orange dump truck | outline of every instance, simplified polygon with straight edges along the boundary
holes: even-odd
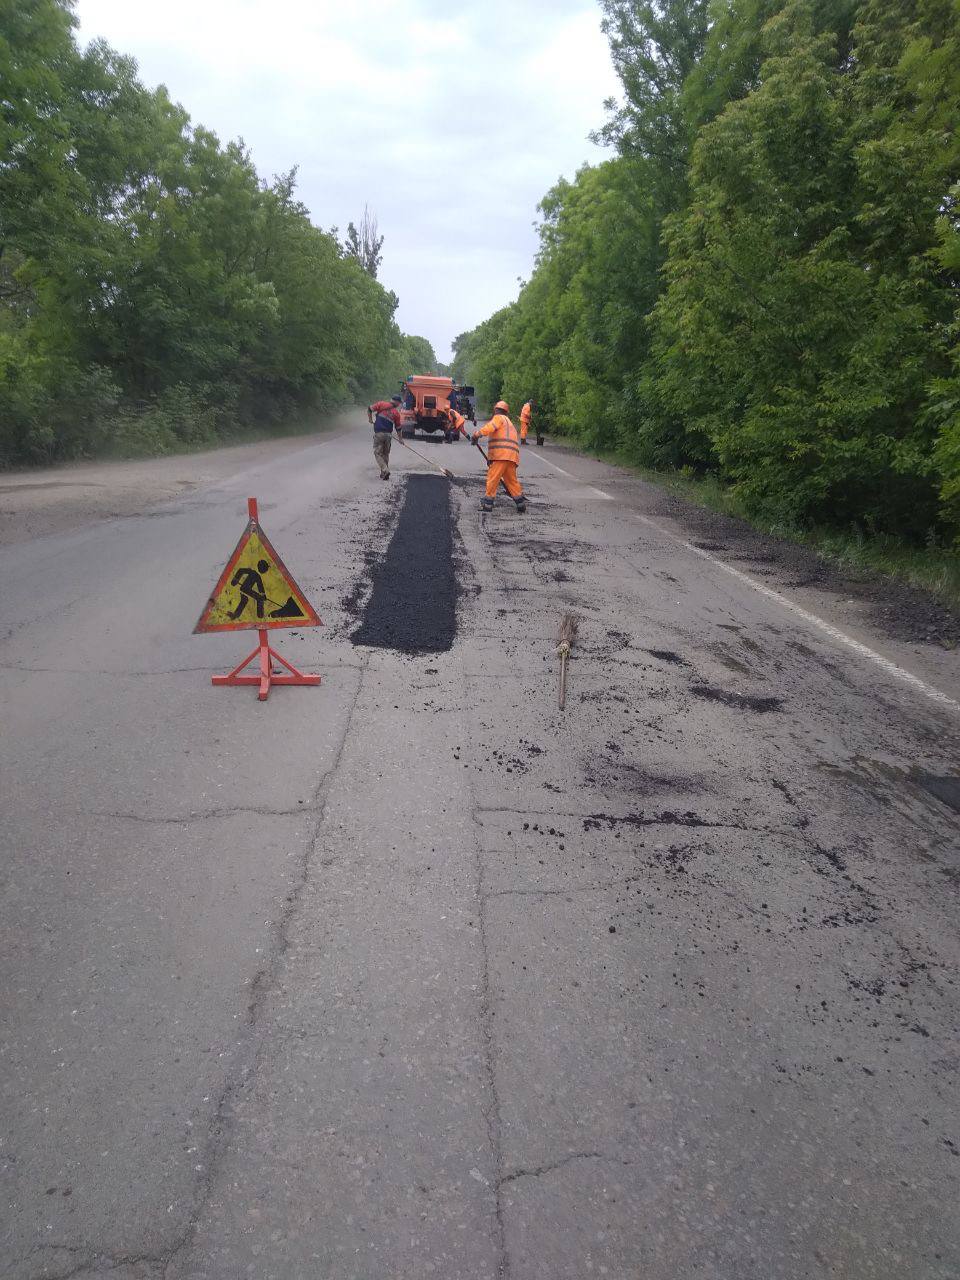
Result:
[[[454,384],[449,377],[418,375],[408,377],[402,388],[401,433],[404,438],[413,439],[418,430],[431,434],[442,430],[446,441],[459,440],[459,433],[450,429],[448,415],[451,397],[454,392]]]

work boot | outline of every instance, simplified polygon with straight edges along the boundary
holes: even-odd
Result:
[[[481,512],[492,512],[494,504],[492,499],[485,497],[481,499],[480,506]]]
[[[388,470],[381,473],[381,480],[389,480],[390,476],[389,470]]]
[[[527,508],[526,500],[523,498],[515,500],[516,508],[518,513],[522,514],[526,512]]]

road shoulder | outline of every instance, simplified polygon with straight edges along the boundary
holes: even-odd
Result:
[[[960,618],[928,593],[874,572],[846,570],[820,556],[814,549],[757,530],[745,521],[704,508],[651,482],[625,468],[585,455],[566,445],[548,444],[542,459],[552,468],[561,467],[571,482],[612,498],[652,524],[663,536],[687,547],[691,556],[710,558],[764,589],[776,592],[796,607],[817,618],[956,701],[960,701]],[[838,649],[845,662],[851,660],[849,649],[841,644]]]
[[[196,491],[312,447],[321,441],[351,430],[361,422],[356,409],[325,418],[314,432],[197,452],[142,459],[86,461],[57,466],[0,472],[0,548],[47,536],[62,535],[104,520],[140,515],[153,506],[188,496]]]

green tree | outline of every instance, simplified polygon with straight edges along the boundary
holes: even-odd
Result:
[[[401,359],[404,377],[414,374],[424,374],[439,373],[439,362],[431,344],[426,338],[414,335],[404,335],[401,347]]]
[[[753,508],[786,521],[854,521],[922,536],[935,522],[931,432],[920,409],[930,375],[944,362],[938,336],[948,302],[930,276],[936,217],[951,161],[917,118],[903,60],[920,16],[897,4],[866,5],[855,28],[852,59],[835,33],[821,33],[817,5],[795,0],[766,24],[760,85],[702,129],[692,156],[690,207],[668,225],[667,290],[654,312],[656,362],[647,432],[685,442],[686,461],[710,461],[711,450]]]
[[[598,135],[616,146],[621,154],[646,160],[662,211],[668,211],[683,202],[689,152],[693,139],[695,121],[688,108],[685,93],[688,80],[702,56],[710,27],[710,0],[600,0],[604,16],[602,26],[609,39],[613,61],[624,92],[624,103],[608,102],[609,119]]]
[[[355,259],[368,274],[376,279],[382,259],[383,236],[378,234],[378,222],[375,214],[371,214],[367,206],[365,206],[359,230],[352,221],[348,223],[346,239],[343,248],[345,254]]]
[[[960,119],[959,0],[726,0],[708,5],[686,0],[604,0],[604,21],[625,95],[602,132],[620,157],[559,184],[542,202],[541,247],[532,276],[515,302],[457,341],[455,369],[489,395],[541,399],[560,427],[596,445],[622,444],[653,465],[714,469],[737,486],[749,507],[785,524],[822,521],[895,531],[919,538],[960,525],[960,321],[958,314]]]
[[[100,42],[78,51],[68,0],[0,0],[0,71],[4,80],[0,116],[0,462],[75,455],[111,447],[147,451],[217,440],[251,424],[275,424],[364,395],[401,346],[393,317],[398,300],[375,281],[376,262],[345,253],[334,235],[316,229],[295,194],[295,171],[263,184],[243,143],[226,143],[198,125],[160,89],[149,91],[138,81],[135,63]],[[372,226],[370,247],[377,258],[382,242]]]
[[[14,245],[19,256],[42,250],[74,217],[72,205],[82,188],[71,160],[70,131],[63,114],[67,98],[67,85],[78,59],[72,36],[74,21],[68,7],[47,0],[0,0],[0,251],[0,262]],[[6,263],[5,296],[15,287],[14,270]]]

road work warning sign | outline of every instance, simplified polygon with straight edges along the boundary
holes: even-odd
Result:
[[[246,528],[213,591],[194,629],[194,633],[220,631],[318,626],[322,622],[263,532],[256,517],[251,516]]]

